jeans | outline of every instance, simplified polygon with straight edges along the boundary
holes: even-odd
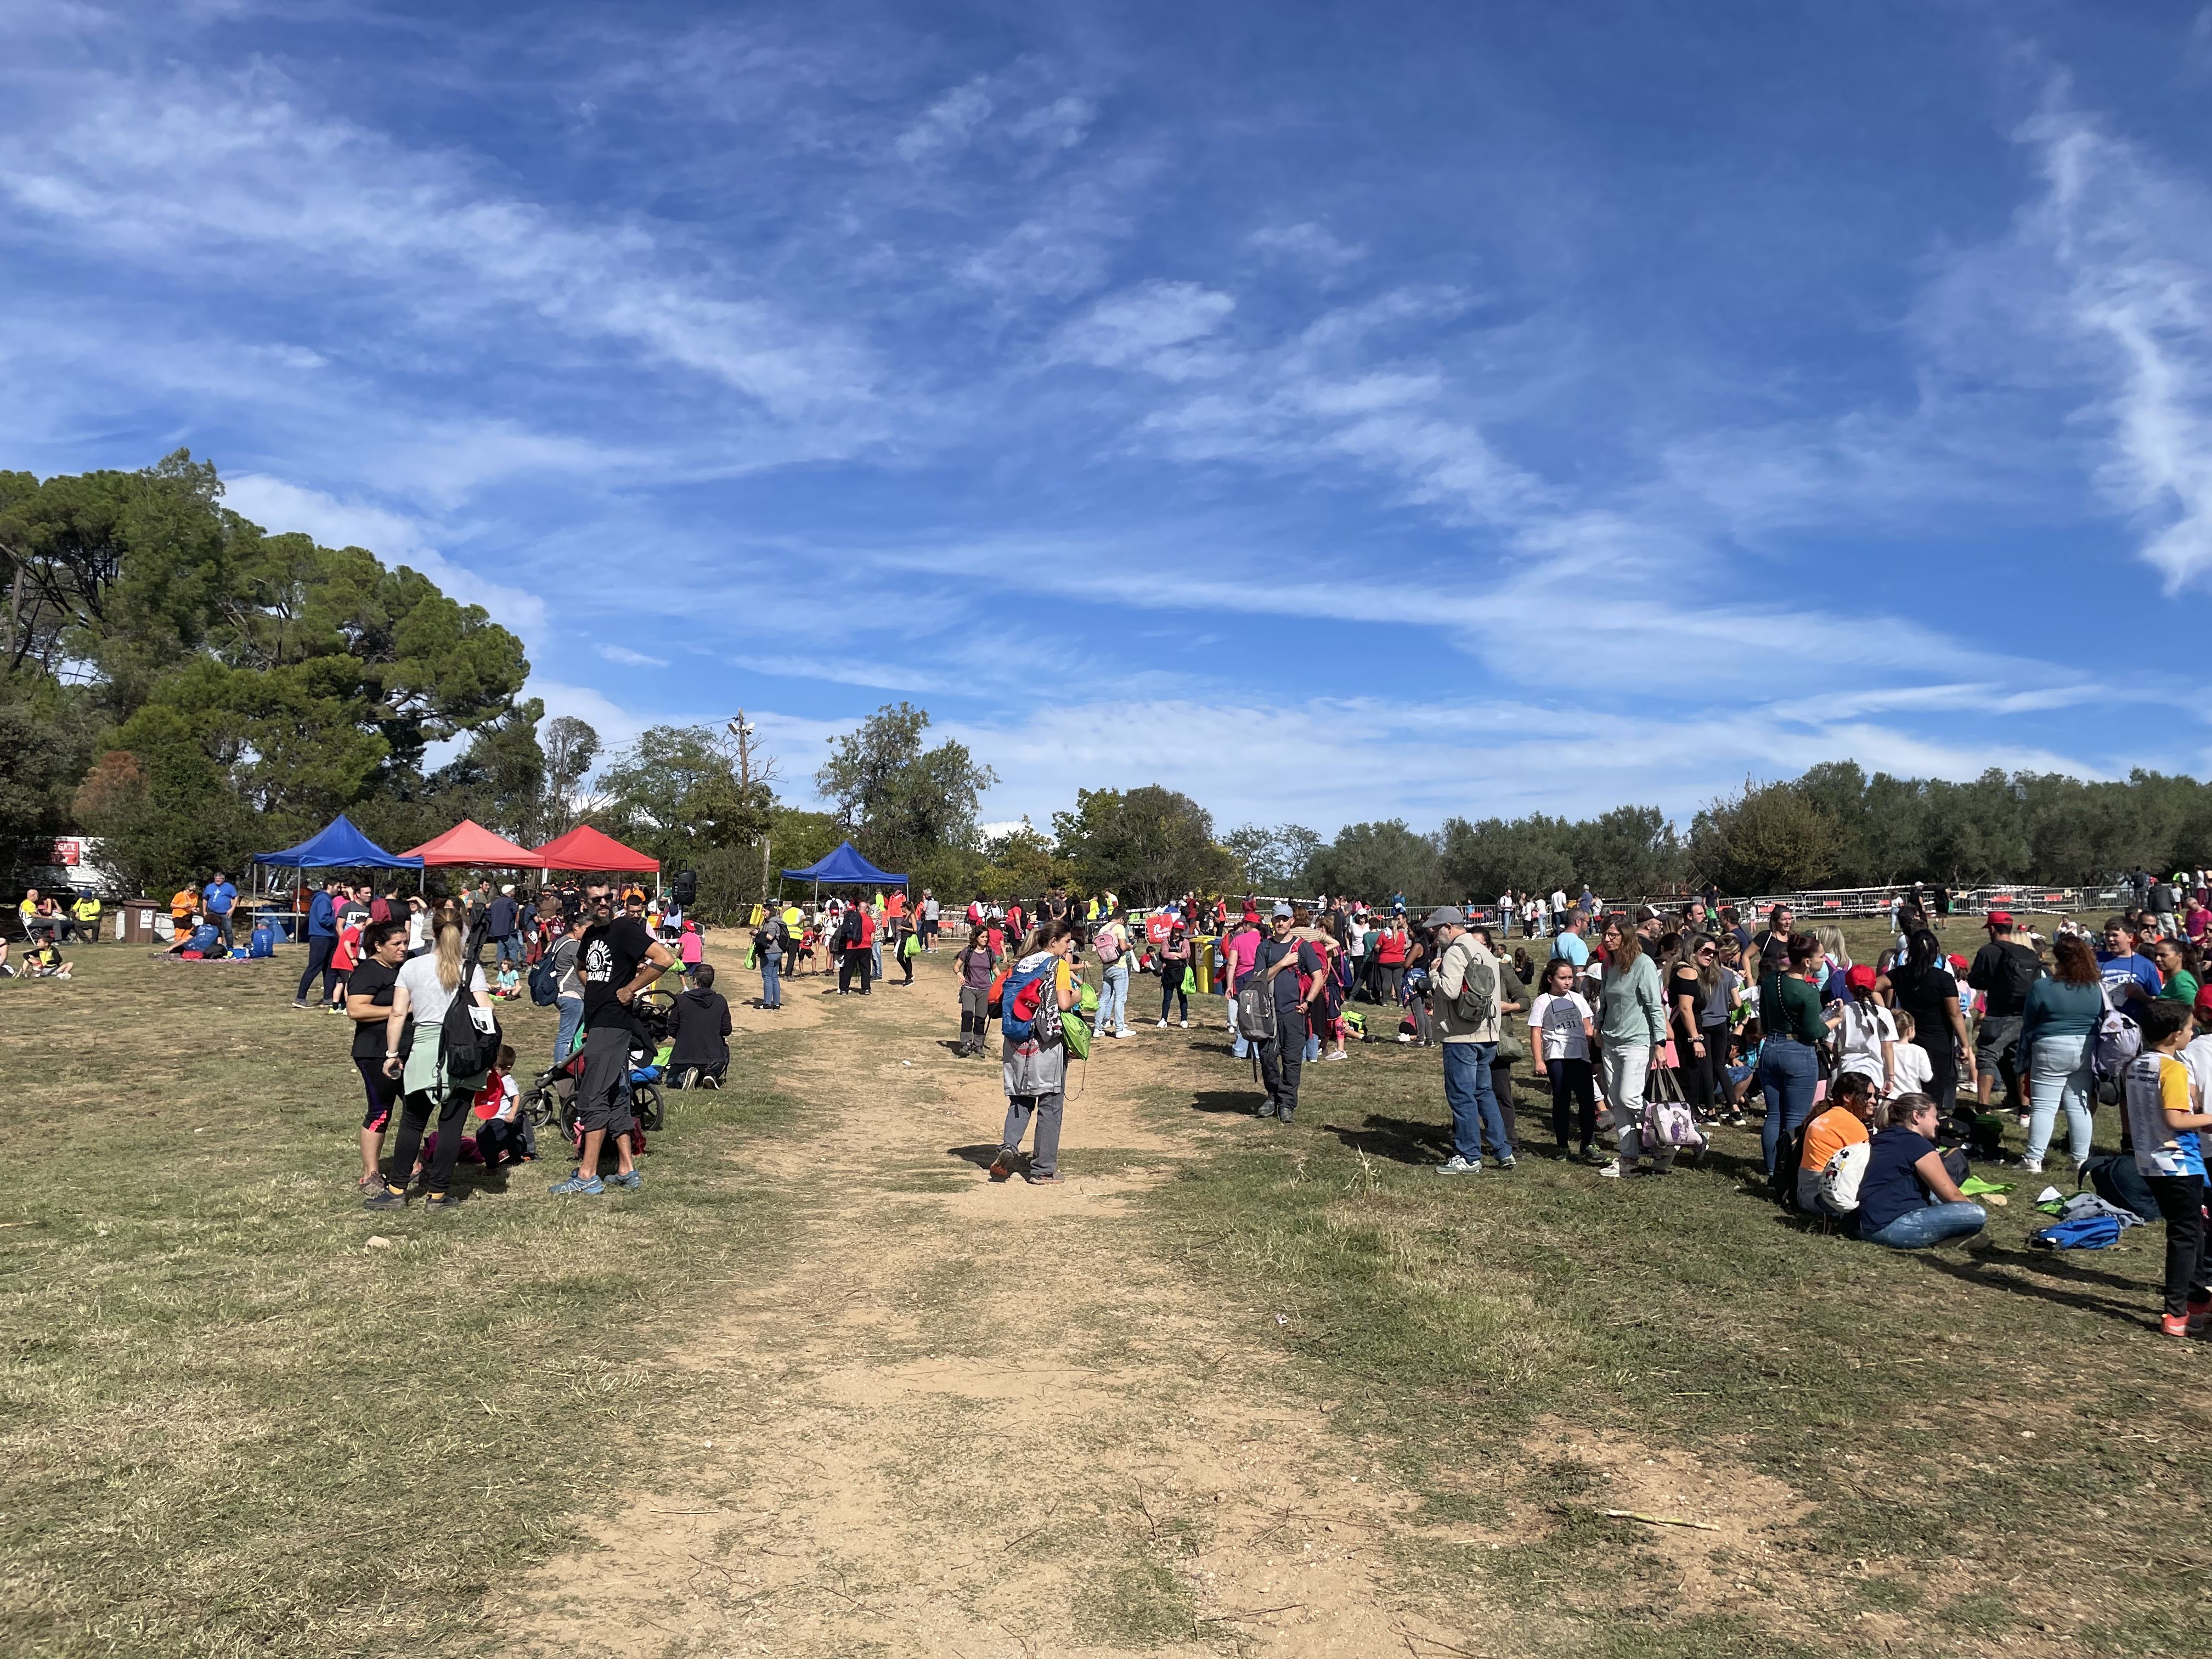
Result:
[[[2059,1109],[2063,1107],[2068,1121],[2070,1152],[2077,1164],[2089,1157],[2094,1133],[2090,1105],[2093,1081],[2090,1063],[2093,1039],[2089,1033],[2068,1036],[2041,1035],[2032,1043],[2028,1078],[2031,1122],[2026,1157],[2039,1163],[2047,1152]]]
[[[882,944],[879,937],[869,948],[870,975],[873,981],[881,981],[884,977]]]
[[[1552,1087],[1553,1132],[1557,1144],[1563,1152],[1569,1143],[1570,1105],[1579,1103],[1577,1136],[1581,1149],[1588,1153],[1595,1139],[1595,1091],[1593,1069],[1588,1058],[1557,1058],[1545,1062]]]
[[[1321,1052],[1321,1039],[1319,1034],[1309,1028],[1309,1032],[1301,1052],[1301,1063],[1311,1063],[1318,1060]]]
[[[1945,1203],[1931,1200],[1923,1207],[1908,1212],[1879,1231],[1861,1233],[1863,1239],[1893,1249],[1915,1249],[1929,1248],[1946,1239],[1978,1232],[1985,1224],[1986,1213],[1981,1206],[1966,1201]]]
[[[779,965],[781,951],[765,951],[759,957],[763,984],[763,1007],[767,1008],[781,1007]]]
[[[2205,1190],[2204,1178],[2197,1176],[2145,1177],[2166,1223],[2166,1239],[2164,1283],[2164,1313],[2176,1316],[2188,1313],[2191,1294],[2205,1290],[2205,1234],[2202,1209]]]
[[[227,909],[219,913],[212,911],[208,912],[208,921],[217,927],[221,942],[226,951],[234,948],[233,920],[233,911]]]
[[[565,1062],[572,1054],[576,1036],[583,1019],[584,1004],[581,997],[562,996],[557,999],[558,1026],[553,1062],[556,1066]]]
[[[1010,1097],[1001,1139],[1001,1148],[1011,1152],[1018,1150],[1033,1115],[1036,1122],[1036,1138],[1030,1166],[1030,1174],[1040,1176],[1054,1174],[1062,1124],[1064,1093]]]
[[[1259,1115],[1278,1116],[1287,1121],[1292,1118],[1297,1104],[1306,1037],[1306,1024],[1303,1010],[1284,1013],[1279,1007],[1277,1036],[1259,1046],[1259,1065],[1268,1098]]]
[[[1102,1036],[1109,1030],[1127,1030],[1127,1000],[1130,973],[1129,963],[1125,954],[1103,969],[1102,989],[1093,1023],[1093,1036]]]
[[[1515,1157],[1493,1089],[1492,1067],[1497,1044],[1450,1041],[1442,1044],[1445,1095],[1451,1111],[1454,1153],[1470,1164],[1480,1164],[1486,1135],[1491,1142],[1495,1158],[1503,1163]]]
[[[1771,1177],[1784,1145],[1794,1138],[1810,1114],[1819,1076],[1817,1056],[1812,1047],[1791,1038],[1770,1037],[1762,1048],[1758,1081],[1766,1105],[1761,1135],[1765,1170]]]
[[[1187,1021],[1188,1017],[1188,997],[1182,988],[1182,972],[1180,964],[1170,963],[1162,978],[1162,1000],[1160,1018],[1164,1022],[1169,1018],[1171,1006],[1180,1002],[1179,1018]]]
[[[309,952],[307,964],[300,979],[295,999],[298,1003],[306,1001],[312,984],[319,973],[324,976],[325,994],[331,988],[333,978],[331,964],[337,940],[332,937],[311,937],[307,942]]]
[[[1644,1094],[1653,1049],[1649,1043],[1607,1042],[1601,1049],[1600,1060],[1603,1079],[1603,1091],[1613,1116],[1620,1164],[1626,1168],[1636,1165],[1644,1155],[1641,1130],[1645,1103]],[[1650,1149],[1655,1169],[1670,1169],[1676,1149],[1664,1145]]]
[[[492,942],[495,950],[495,961],[501,964],[512,961],[520,964],[524,957],[524,940],[520,933],[494,939]]]

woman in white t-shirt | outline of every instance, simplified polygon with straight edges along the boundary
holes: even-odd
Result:
[[[1581,1157],[1587,1162],[1604,1162],[1595,1149],[1595,1093],[1590,1054],[1595,1034],[1592,1005],[1575,988],[1575,965],[1564,957],[1552,959],[1544,971],[1541,993],[1532,1002],[1529,1018],[1532,1048],[1538,1054],[1552,1084],[1553,1135],[1563,1157],[1568,1150],[1571,1099],[1578,1108],[1577,1127]]]
[[[467,930],[459,922],[441,915],[430,953],[406,960],[399,968],[386,1028],[386,1072],[399,1079],[401,1093],[398,1129],[383,1191],[363,1200],[370,1209],[401,1209],[425,1127],[434,1107],[440,1114],[436,1146],[425,1182],[425,1208],[441,1212],[457,1206],[460,1200],[448,1190],[467,1113],[487,1069],[465,1077],[449,1073],[445,1062],[441,1024],[454,999],[466,994],[483,1012],[483,1023],[492,1020],[487,981],[480,964],[464,962]],[[403,1036],[411,1025],[412,1034],[402,1055]]]

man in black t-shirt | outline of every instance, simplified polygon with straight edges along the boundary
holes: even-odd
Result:
[[[2023,1110],[2022,1089],[2015,1057],[2027,994],[2045,970],[2037,951],[2014,940],[2014,919],[2004,911],[1992,911],[1984,921],[1990,937],[1969,969],[1966,983],[1984,994],[1985,1006],[1976,1036],[1978,1103],[1984,1112],[1989,1109],[1994,1083],[2002,1075],[2007,1110]]]
[[[652,939],[641,917],[615,916],[604,908],[582,937],[578,960],[584,987],[584,1070],[577,1094],[577,1127],[581,1139],[579,1168],[573,1176],[550,1188],[556,1195],[596,1195],[605,1191],[598,1172],[602,1146],[611,1132],[615,1138],[618,1166],[613,1183],[631,1189],[641,1185],[641,1176],[634,1168],[629,1133],[633,1121],[620,1092],[631,1045],[639,1032],[630,1006],[636,994],[648,986],[675,960],[665,946]]]

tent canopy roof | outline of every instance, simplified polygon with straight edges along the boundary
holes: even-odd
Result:
[[[253,863],[289,868],[331,867],[345,868],[422,868],[424,861],[420,856],[389,854],[369,840],[342,813],[316,835],[294,847],[272,853],[253,855]]]
[[[473,866],[496,868],[543,868],[545,860],[540,855],[501,836],[466,817],[453,828],[410,850],[408,856],[416,857],[427,866]]]
[[[789,879],[839,884],[881,884],[901,885],[907,884],[907,876],[883,872],[859,854],[848,840],[817,863],[804,869],[785,869],[781,873]]]
[[[606,873],[660,871],[659,862],[617,842],[590,825],[581,825],[535,849],[535,861],[550,870]]]

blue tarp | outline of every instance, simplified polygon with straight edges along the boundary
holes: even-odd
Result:
[[[806,869],[783,869],[782,875],[789,879],[838,884],[904,885],[908,879],[906,876],[885,872],[872,864],[846,840],[830,854]]]
[[[311,867],[422,869],[424,862],[420,856],[400,856],[388,854],[368,840],[343,813],[315,836],[293,848],[252,856],[255,864],[298,869]]]

